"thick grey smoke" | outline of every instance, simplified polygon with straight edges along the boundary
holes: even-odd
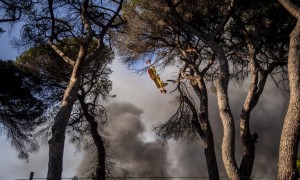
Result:
[[[252,133],[257,133],[259,137],[258,137],[256,145],[256,155],[254,167],[252,175],[254,179],[260,177],[264,177],[276,179],[280,137],[284,118],[286,111],[288,103],[288,99],[281,90],[278,89],[273,83],[274,82],[269,81],[257,105],[251,114],[250,124]],[[240,162],[242,154],[241,155],[242,149],[239,133],[239,117],[242,105],[246,96],[246,92],[248,87],[244,84],[243,88],[234,88],[232,94],[231,98],[232,102],[232,107],[236,121],[236,134],[237,140],[236,142],[237,154],[236,158],[238,163]]]
[[[256,144],[256,157],[252,175],[253,179],[258,178],[263,178],[276,179],[277,173],[278,154],[280,137],[283,122],[287,107],[287,98],[272,82],[268,82],[264,92],[252,113],[250,123],[252,133],[257,133],[259,137]],[[204,147],[201,139],[190,143],[183,142],[171,143],[169,153],[173,159],[174,163],[170,170],[173,175],[179,176],[208,177],[207,168],[204,153]],[[219,115],[215,95],[210,92],[209,99],[209,116],[214,135],[215,148],[220,175],[220,177],[227,177],[222,161],[221,152],[221,146],[223,133],[222,124]],[[239,117],[246,94],[248,89],[247,85],[239,86],[238,87],[231,85],[228,92],[230,97],[230,105],[234,116],[236,127],[236,159],[239,166],[242,156],[242,146],[239,134]]]
[[[147,142],[143,142],[143,133],[145,132],[145,128],[141,121],[141,117],[142,111],[130,104],[126,103],[121,103],[117,104],[113,104],[108,108],[111,113],[114,120],[108,127],[107,130],[112,140],[111,144],[112,156],[116,161],[116,174],[120,176],[168,176],[167,170],[169,166],[167,158],[167,151],[168,149],[166,144],[163,145],[157,141]]]
[[[110,144],[109,153],[114,163],[114,166],[112,170],[112,175],[115,177],[157,177],[168,176],[169,161],[167,156],[168,146],[167,144],[163,144],[158,141],[145,142],[143,139],[143,134],[146,130],[144,125],[141,120],[141,115],[143,112],[139,109],[131,104],[127,103],[114,103],[107,108],[109,113],[111,117],[111,123],[107,126],[105,130],[108,135],[110,140]],[[86,164],[87,159],[82,162],[82,166]]]
[[[113,151],[112,157],[117,162],[115,168],[117,176],[166,176],[189,177],[187,176],[207,177],[207,170],[202,140],[200,139],[193,142],[177,142],[170,140],[167,146],[162,146],[161,143],[154,140],[149,141],[148,134],[153,137],[153,133],[151,127],[168,119],[176,110],[174,103],[170,103],[174,96],[169,94],[163,95],[159,94],[148,77],[124,76],[116,76],[121,84],[114,84],[117,90],[118,100],[109,107],[113,119],[107,130],[113,140],[110,147]],[[287,106],[287,98],[273,83],[269,81],[261,97],[259,102],[251,114],[251,132],[259,135],[258,141],[256,145],[256,157],[252,175],[254,179],[257,178],[269,177],[269,179],[276,179],[279,143],[282,125]],[[239,87],[231,84],[228,91],[231,108],[235,119],[236,129],[236,160],[239,165],[242,155],[242,146],[239,135],[239,117],[241,110],[248,88],[247,82]],[[221,177],[227,177],[223,166],[221,154],[221,146],[223,134],[223,127],[219,115],[216,99],[216,95],[210,92],[209,95],[209,117],[214,135],[215,147],[218,165]],[[120,99],[133,104],[119,103]],[[117,69],[124,74],[126,70]],[[128,88],[135,89],[128,92]],[[169,91],[173,89],[168,86]]]

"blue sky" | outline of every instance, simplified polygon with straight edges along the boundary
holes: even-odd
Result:
[[[0,59],[4,60],[15,59],[15,57],[19,55],[19,52],[15,49],[14,49],[10,43],[10,41],[14,35],[7,32],[3,32],[5,33],[0,34],[1,43],[0,44]]]

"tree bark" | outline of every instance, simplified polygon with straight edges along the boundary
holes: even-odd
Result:
[[[84,63],[86,52],[84,48],[80,48],[76,62],[73,69],[69,84],[65,91],[61,106],[57,114],[54,119],[54,124],[52,127],[52,136],[48,143],[49,143],[49,158],[48,167],[47,180],[57,180],[61,179],[63,160],[64,143],[65,137],[65,132],[70,115],[78,93],[80,87],[81,77],[81,73],[84,67]]]
[[[196,128],[199,135],[203,141],[205,146],[204,152],[205,154],[209,177],[210,180],[219,180],[219,173],[216,158],[214,145],[213,134],[210,124],[209,120],[208,107],[208,98],[206,86],[202,75],[206,73],[202,71],[202,74],[200,71],[193,63],[190,62],[188,63],[193,73],[189,75],[193,77],[192,78],[188,78],[186,79],[190,79],[190,84],[198,97],[200,102],[200,111],[198,115],[194,105],[187,98],[186,102],[190,107],[197,118],[193,122],[193,123]],[[186,54],[182,55],[186,56]],[[184,74],[183,72],[180,74]],[[186,75],[182,75],[183,77]],[[185,70],[186,66],[184,69]],[[195,77],[194,75],[195,72]]]
[[[80,83],[80,79],[78,78],[75,79],[71,78],[70,82],[66,90],[65,91],[64,96],[61,107],[60,108],[54,120],[54,124],[52,127],[52,136],[48,143],[49,143],[49,156],[48,169],[47,180],[57,180],[61,179],[63,160],[64,143],[65,137],[65,132],[68,120],[69,120],[73,105],[76,99],[76,96],[79,89]]]
[[[298,145],[299,145],[300,123],[300,18],[298,15],[298,21],[295,28],[290,35],[290,42],[288,58],[288,76],[289,80],[290,96],[288,109],[285,118],[281,135],[279,152],[278,175],[278,179],[298,179],[298,171],[296,165]]]
[[[257,104],[261,94],[262,94],[268,74],[267,72],[262,73],[259,82],[258,81],[258,72],[254,72],[251,69],[252,73],[252,78],[248,93],[248,94],[244,103],[240,117],[240,135],[242,140],[244,153],[242,159],[239,170],[240,175],[241,179],[250,179],[252,172],[255,156],[255,144],[257,141],[258,136],[255,132],[255,134],[251,134],[250,129],[249,122],[250,124],[250,115],[253,109],[256,105]]]
[[[90,132],[91,134],[97,150],[97,161],[98,159],[96,170],[96,177],[94,177],[98,180],[105,180],[106,178],[106,174],[105,157],[106,155],[105,150],[104,143],[99,133],[98,132],[98,125],[96,121],[94,116],[89,113],[88,106],[85,102],[83,97],[78,96],[84,115],[90,125]]]
[[[218,180],[219,178],[219,174],[218,167],[216,159],[214,144],[213,135],[209,120],[208,109],[208,99],[206,86],[204,81],[200,74],[200,72],[196,72],[198,76],[196,80],[197,85],[192,85],[195,92],[200,100],[200,108],[199,119],[201,128],[203,132],[203,139],[205,147],[205,152],[207,167],[208,169],[209,179],[214,180]]]
[[[178,23],[183,27],[192,33],[197,37],[204,43],[208,45],[213,51],[215,53],[220,65],[218,78],[216,83],[217,97],[218,104],[220,115],[222,121],[224,132],[223,140],[222,145],[222,156],[225,169],[229,179],[234,180],[240,180],[237,164],[235,158],[235,134],[234,119],[233,119],[228,100],[228,96],[227,92],[229,81],[229,72],[228,61],[226,57],[222,48],[218,45],[214,39],[215,37],[211,38],[204,34],[195,27],[182,19],[176,10],[171,0],[165,0],[165,1],[170,9],[170,12]],[[233,8],[234,4],[234,0],[232,0],[229,9],[228,16]],[[219,24],[223,26],[227,23],[226,22]],[[224,17],[224,20],[229,19],[226,17]],[[221,29],[221,27],[220,27],[216,29]]]
[[[256,59],[256,54],[253,46],[249,45],[249,49],[251,57],[250,64],[251,80],[250,85],[246,99],[244,103],[240,117],[240,134],[242,141],[244,153],[242,159],[239,169],[241,179],[250,179],[253,167],[255,156],[255,144],[258,137],[256,133],[252,135],[250,131],[250,125],[249,127],[250,119],[250,115],[252,111],[258,102],[259,98],[262,93],[269,73],[272,69],[267,72],[262,71],[259,76],[259,66]]]
[[[213,50],[216,55],[220,65],[218,78],[216,82],[217,98],[219,111],[223,126],[224,132],[222,144],[222,156],[225,169],[229,179],[234,180],[238,180],[240,179],[238,171],[238,167],[235,158],[235,131],[234,120],[231,111],[228,99],[228,95],[227,91],[229,82],[229,70],[228,61],[222,49],[213,41],[209,41],[208,44]]]
[[[239,174],[240,172],[241,179],[250,179],[250,177],[252,172],[255,156],[255,146],[256,138],[252,138],[249,125],[250,115],[251,112],[253,108],[254,95],[256,91],[257,87],[258,77],[257,71],[253,62],[252,60],[251,65],[251,74],[252,76],[250,85],[246,99],[244,103],[240,117],[240,134],[242,141],[244,154],[243,155],[239,169]]]

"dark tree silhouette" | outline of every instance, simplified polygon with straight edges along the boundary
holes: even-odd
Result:
[[[110,64],[113,57],[112,51],[105,47],[100,56],[83,69],[83,77],[77,97],[72,111],[71,118],[68,123],[66,131],[70,136],[71,142],[75,143],[78,147],[96,145],[98,160],[95,176],[98,179],[105,179],[107,168],[105,167],[106,159],[105,147],[101,135],[101,131],[107,119],[105,108],[101,104],[102,100],[108,99],[112,84],[108,77],[111,72],[110,68],[107,66]],[[63,93],[64,88],[68,82],[68,80],[70,73],[68,65],[48,46],[41,46],[30,49],[21,55],[17,60],[18,66],[34,75],[40,81],[40,85],[37,88],[43,89],[41,95],[47,103],[47,107],[48,111],[44,114],[44,119],[47,119],[47,124],[53,124],[51,120],[55,112],[49,113],[51,111],[55,110],[55,106],[57,106]],[[46,138],[50,136],[49,130],[49,125],[40,130],[40,134],[46,135]],[[70,55],[77,49],[70,49]],[[89,141],[90,136],[93,140],[93,144]],[[83,142],[90,142],[87,144]]]
[[[45,107],[41,99],[39,99],[35,96],[37,92],[32,88],[33,84],[39,83],[32,77],[32,75],[23,71],[17,67],[13,61],[2,61],[1,59],[0,64],[0,131],[6,134],[12,145],[14,147],[18,150],[20,158],[28,158],[28,153],[31,152],[37,151],[39,146],[34,136],[34,129],[40,125],[44,121],[39,118],[44,112]]]
[[[103,50],[108,43],[110,38],[109,33],[113,33],[115,28],[123,21],[119,13],[122,7],[123,0],[115,1],[110,1],[110,3],[104,3],[101,1],[88,0],[80,1],[57,1],[49,0],[46,2],[36,2],[27,17],[21,33],[22,37],[21,45],[48,44],[70,67],[71,71],[68,84],[65,88],[63,97],[61,101],[60,107],[54,119],[54,123],[52,127],[52,135],[49,141],[49,158],[47,179],[52,180],[61,179],[63,154],[66,128],[71,115],[72,109],[77,97],[83,77],[83,71]],[[69,48],[62,49],[59,45],[64,42],[65,46],[76,49],[78,51],[68,55]],[[75,43],[64,41],[71,38],[77,42]],[[89,48],[95,43],[95,48]]]

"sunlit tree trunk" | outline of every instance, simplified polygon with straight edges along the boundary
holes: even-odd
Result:
[[[236,180],[240,179],[238,171],[238,167],[235,158],[235,131],[234,120],[231,111],[229,103],[227,89],[228,91],[229,77],[229,68],[227,59],[223,51],[212,41],[211,46],[216,54],[218,61],[219,59],[220,68],[218,78],[216,82],[217,99],[218,103],[219,111],[223,126],[224,131],[222,145],[222,156],[224,165],[229,179]]]
[[[57,114],[54,119],[54,124],[52,127],[52,136],[49,142],[49,156],[48,169],[47,180],[56,180],[61,179],[62,169],[63,171],[62,165],[64,148],[65,134],[66,127],[74,104],[76,100],[77,94],[79,90],[81,79],[80,75],[83,69],[83,63],[85,55],[83,50],[79,53],[79,57],[76,62],[73,69],[69,84],[64,93],[64,96],[62,101],[61,106]]]
[[[298,19],[298,21],[294,29],[290,35],[290,41],[288,57],[288,76],[289,80],[290,96],[288,109],[286,114],[282,131],[281,135],[279,152],[278,175],[278,179],[298,179],[298,171],[296,165],[298,145],[299,145],[300,121],[300,8],[298,8],[289,1],[284,1],[282,0],[280,1],[287,10]]]
[[[71,111],[76,98],[76,94],[79,87],[79,84],[80,80],[74,80],[74,82],[70,82],[70,84],[68,88],[71,92],[66,92],[61,107],[54,120],[54,124],[52,127],[52,136],[50,140],[49,141],[49,155],[48,172],[47,179],[50,180],[54,180],[61,179],[63,154],[64,148],[65,132],[67,123],[70,116]]]

